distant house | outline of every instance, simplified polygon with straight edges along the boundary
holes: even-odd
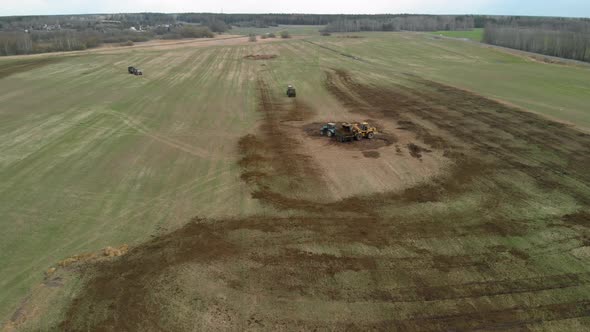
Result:
[[[129,30],[133,31],[137,31],[138,30],[134,27],[130,27]]]

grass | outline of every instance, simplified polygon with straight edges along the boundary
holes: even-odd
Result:
[[[590,114],[585,107],[590,101],[590,84],[586,78],[590,70],[588,66],[569,66],[540,63],[529,58],[516,56],[478,44],[467,43],[459,40],[437,40],[421,34],[377,33],[360,34],[366,38],[350,41],[335,37],[327,37],[317,38],[337,50],[358,56],[371,62],[375,71],[386,71],[393,74],[410,73],[472,91],[560,121],[571,123],[585,129],[590,129]]]
[[[260,134],[256,128],[262,115],[257,112],[256,78],[264,77],[276,99],[288,83],[296,84],[300,98],[316,110],[318,119],[334,117],[346,107],[325,88],[326,71],[341,68],[351,72],[359,84],[386,86],[403,96],[396,84],[437,95],[427,107],[458,103],[462,98],[451,98],[427,84],[412,81],[416,76],[464,89],[559,120],[590,128],[588,68],[540,63],[463,41],[440,39],[417,33],[358,33],[362,38],[314,37],[309,40],[331,48],[320,48],[303,40],[205,48],[151,49],[61,57],[59,62],[15,66],[14,60],[0,59],[0,73],[9,73],[0,79],[0,224],[4,230],[0,235],[0,320],[5,323],[28,292],[42,281],[43,271],[66,257],[124,243],[137,246],[155,236],[184,226],[194,215],[218,219],[232,231],[219,233],[216,227],[206,230],[250,254],[219,265],[240,279],[251,280],[252,295],[266,290],[265,273],[257,280],[251,266],[264,266],[269,275],[282,274],[284,283],[298,289],[297,271],[272,270],[277,261],[249,262],[255,255],[279,253],[286,245],[301,251],[356,257],[374,256],[380,275],[356,267],[309,281],[321,300],[302,301],[295,311],[314,321],[344,310],[366,310],[367,319],[390,319],[390,307],[372,302],[350,302],[344,309],[324,299],[339,291],[330,284],[370,297],[360,285],[375,284],[389,291],[408,289],[413,294],[414,281],[442,287],[453,285],[456,297],[422,302],[421,297],[394,305],[400,315],[451,313],[450,306],[476,308],[514,307],[523,303],[538,306],[581,301],[590,294],[586,283],[587,265],[569,251],[584,246],[579,237],[586,229],[562,227],[561,218],[585,207],[574,194],[559,189],[579,186],[586,195],[588,183],[559,177],[559,186],[549,190],[519,171],[498,166],[498,172],[467,185],[470,190],[447,201],[379,205],[379,197],[369,203],[395,222],[384,225],[384,232],[395,230],[403,243],[389,243],[385,246],[370,242],[383,236],[376,233],[363,242],[357,219],[347,223],[351,236],[344,244],[338,240],[349,233],[338,232],[342,220],[326,220],[321,232],[303,229],[288,229],[289,220],[269,231],[255,220],[241,228],[226,218],[293,214],[250,197],[251,188],[241,180],[237,140],[249,133]],[[487,123],[485,115],[495,112],[462,106],[447,116],[484,142],[507,142],[514,151],[525,151],[528,159],[516,161],[537,166],[569,167],[560,151],[515,138],[519,131],[504,129],[500,122]],[[508,292],[482,297],[460,297],[465,290],[458,285],[515,278],[540,278],[569,273],[581,279],[562,289],[558,287],[512,294]],[[199,264],[172,268],[182,289],[195,301],[208,289],[200,280],[215,280],[215,271],[203,270]],[[506,228],[498,219],[510,224],[524,221],[531,224],[525,233],[485,233],[481,228],[484,221]],[[164,296],[157,301],[172,301],[165,309],[175,312],[176,305],[189,312],[185,298]],[[276,297],[266,294],[262,301],[246,298],[233,289],[228,296],[238,302],[263,303]],[[554,328],[574,328],[588,319],[572,317],[569,321],[553,321]],[[279,54],[274,61],[246,61],[245,54]],[[324,271],[309,259],[301,261],[302,271],[311,275]],[[502,120],[532,132],[536,129],[509,114]],[[493,248],[502,246],[528,258],[525,263],[506,252],[497,256]],[[144,78],[126,74],[127,65],[136,65],[144,70]],[[293,35],[312,33],[309,27],[288,28]],[[585,150],[585,144],[569,140],[566,148]],[[419,108],[407,115],[420,124]],[[281,314],[280,309],[267,303],[265,310]],[[360,57],[361,62],[338,54],[345,53]],[[325,240],[317,234],[332,234],[335,240]],[[51,314],[59,319],[63,313],[52,308]],[[344,297],[334,302],[345,303],[351,299]],[[503,139],[489,139],[490,132]],[[435,254],[430,262],[424,252]],[[560,145],[550,140],[546,146]],[[435,228],[441,221],[447,227]]]
[[[483,28],[475,28],[475,29],[459,31],[440,31],[432,32],[429,34],[437,35],[441,35],[447,37],[455,38],[468,39],[473,41],[480,42],[483,40],[483,36],[484,30]]]
[[[64,58],[63,62],[16,73],[0,81],[2,137],[0,164],[0,224],[8,228],[0,236],[1,263],[0,276],[0,316],[5,318],[33,284],[39,283],[45,270],[65,257],[111,245],[137,242],[147,238],[160,226],[168,228],[179,226],[199,212],[211,215],[241,213],[256,209],[256,205],[244,192],[244,186],[237,182],[238,169],[235,163],[233,140],[252,128],[257,116],[252,107],[254,102],[249,79],[251,63],[239,61],[246,52],[246,48],[213,48],[204,50],[146,51],[112,55],[92,55],[74,58]],[[131,62],[144,70],[145,77],[135,77],[124,72]]]

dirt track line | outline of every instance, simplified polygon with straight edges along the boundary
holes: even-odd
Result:
[[[144,203],[142,207],[136,210],[142,210],[146,206],[151,206],[160,201],[165,201],[165,196],[170,196],[174,194],[181,194],[186,193],[194,189],[195,187],[205,185],[211,182],[217,180],[221,176],[227,174],[230,170],[228,166],[226,169],[223,169],[213,176],[207,176],[205,182],[199,182],[200,178],[195,179],[195,180],[173,190],[168,191],[161,194],[151,199]],[[131,211],[125,212],[114,218],[116,220],[122,219],[129,214],[134,212],[132,209]],[[129,219],[133,219],[139,216],[145,212],[143,211],[135,213],[135,214],[127,218]],[[217,187],[210,188],[206,191],[203,190],[199,191],[200,194],[219,188]]]
[[[316,46],[330,51],[344,57],[363,62],[370,63],[370,62],[362,58],[346,53],[344,53],[336,49],[310,41],[306,39],[302,39],[303,41]]]
[[[185,143],[172,139],[168,137],[153,133],[152,131],[140,122],[136,120],[131,117],[115,111],[105,111],[102,113],[114,115],[122,120],[129,127],[137,131],[142,134],[152,138],[157,141],[178,149],[197,157],[202,158],[206,158],[211,156],[211,153],[205,149],[201,148],[187,146]]]

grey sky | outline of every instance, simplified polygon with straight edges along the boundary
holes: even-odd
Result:
[[[388,0],[343,0],[333,1],[305,0],[288,1],[270,0],[219,0],[215,1],[187,0],[30,0],[0,0],[0,16],[19,15],[68,14],[91,13],[144,12],[201,12],[250,13],[341,13],[373,14],[378,13],[414,13],[437,14],[495,14],[518,15],[561,16],[590,17],[590,0],[564,0],[560,1],[530,0]]]

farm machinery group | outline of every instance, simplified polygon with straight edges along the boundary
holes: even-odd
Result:
[[[331,122],[324,125],[320,130],[321,136],[334,137],[341,142],[359,141],[364,138],[372,140],[377,132],[376,128],[371,126],[366,122],[359,123],[355,122],[351,123],[345,122],[341,124],[340,129],[335,123]],[[290,98],[296,97],[296,88],[292,85],[288,85],[286,95]]]
[[[364,138],[369,139],[375,138],[374,137],[377,132],[377,128],[370,126],[368,122],[356,123],[342,123],[340,128],[334,123],[330,122],[323,126],[320,130],[320,135],[330,137],[335,137],[338,141],[343,142],[353,141],[354,140],[359,141]]]

